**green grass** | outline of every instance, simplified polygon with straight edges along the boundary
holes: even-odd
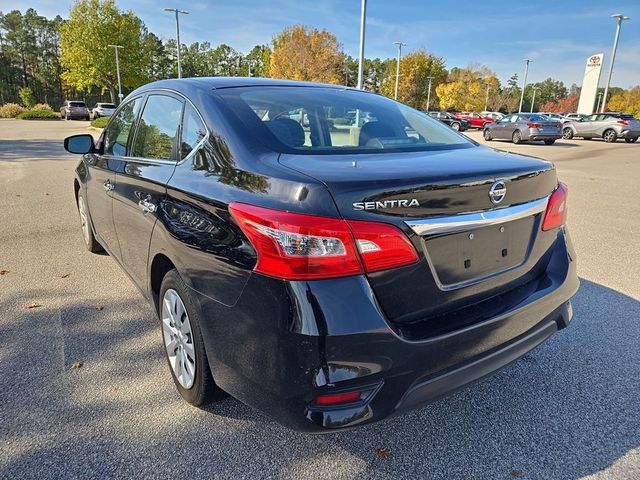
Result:
[[[42,109],[29,109],[31,110],[26,110],[18,115],[17,116],[18,119],[27,120],[51,120],[60,118],[59,114],[50,110]]]
[[[97,128],[105,128],[108,122],[110,117],[99,117],[91,122],[91,126]]]

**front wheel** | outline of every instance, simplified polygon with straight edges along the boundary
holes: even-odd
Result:
[[[555,139],[548,139],[544,140],[544,142],[546,145],[553,145],[555,143]]]
[[[492,137],[490,131],[487,129],[485,129],[483,133],[483,136],[486,141],[492,141]]]
[[[460,129],[460,124],[456,122],[455,122],[451,124],[451,128],[456,131],[459,131]]]
[[[565,127],[563,130],[563,138],[569,140],[571,140],[572,139],[574,135],[573,130],[569,127]]]
[[[607,129],[603,134],[603,140],[608,143],[614,143],[617,139],[617,133],[612,129]]]
[[[222,398],[226,395],[215,383],[210,371],[201,330],[201,321],[196,299],[175,269],[168,272],[162,281],[159,299],[158,313],[162,324],[162,333],[166,356],[174,382],[178,391],[184,400],[193,406],[202,406]]]
[[[82,193],[78,193],[78,197],[77,204],[81,225],[84,243],[88,251],[92,253],[100,253],[104,251],[103,247],[100,244],[95,238],[91,224],[91,220],[89,212],[87,208],[85,200]]]
[[[518,130],[517,130],[513,132],[512,137],[512,141],[514,144],[518,144],[522,143],[522,139],[521,132]]]
[[[625,138],[625,142],[628,143],[635,143],[638,139],[638,137],[634,137],[632,138]]]

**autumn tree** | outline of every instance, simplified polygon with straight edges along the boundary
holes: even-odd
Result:
[[[491,97],[491,92],[497,92],[500,84],[495,74],[485,66],[472,65],[466,68],[453,68],[450,73],[446,83],[439,84],[436,90],[440,101],[440,109],[449,110],[463,110],[480,111],[484,109],[487,102],[487,92]]]
[[[430,110],[437,104],[436,87],[447,79],[447,71],[444,65],[444,60],[423,50],[407,53],[400,61],[400,73],[398,89],[398,101],[421,110],[427,109],[429,77],[433,77],[431,83]],[[393,98],[395,91],[395,78],[397,66],[396,61],[387,61],[385,65],[385,74],[381,89],[383,95]]]
[[[640,117],[640,85],[632,88],[626,91],[612,95],[607,105],[608,111],[613,111],[631,114],[636,117]]]
[[[338,84],[343,81],[342,74],[342,65],[343,57],[340,51],[340,45],[334,35],[325,30],[311,29],[301,25],[297,25],[287,28],[273,38],[273,49],[270,59],[270,77]]]
[[[108,44],[115,44],[123,46],[119,52],[120,70],[123,87],[134,88],[148,81],[148,63],[152,53],[146,40],[147,31],[141,20],[130,11],[123,12],[118,9],[114,0],[78,0],[71,9],[69,20],[62,25],[60,43],[62,51],[61,61],[66,70],[62,75],[67,84],[79,90],[89,91],[94,87],[109,91],[112,101],[115,102],[115,92],[117,85],[116,65],[114,51]]]

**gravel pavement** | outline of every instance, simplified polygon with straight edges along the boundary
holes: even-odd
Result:
[[[640,155],[640,145],[573,140],[550,146],[492,142],[490,146],[555,160],[560,177],[570,188],[569,228],[576,246],[582,285],[574,300],[575,317],[570,327],[495,376],[409,414],[359,429],[319,437],[288,431],[260,413],[230,398],[206,410],[189,407],[177,395],[162,353],[160,327],[151,309],[109,256],[89,254],[83,247],[72,188],[73,172],[78,159],[63,152],[61,140],[67,135],[89,131],[87,122],[52,122],[0,120],[0,427],[0,478],[41,479],[61,478],[212,478],[249,479],[416,478],[515,479],[640,479]],[[481,135],[473,131],[469,135],[482,143]]]

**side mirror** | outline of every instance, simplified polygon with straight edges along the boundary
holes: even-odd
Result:
[[[65,138],[64,143],[64,147],[68,152],[76,154],[84,154],[91,153],[95,151],[94,141],[92,136],[88,134],[78,134],[80,135],[75,135]]]

